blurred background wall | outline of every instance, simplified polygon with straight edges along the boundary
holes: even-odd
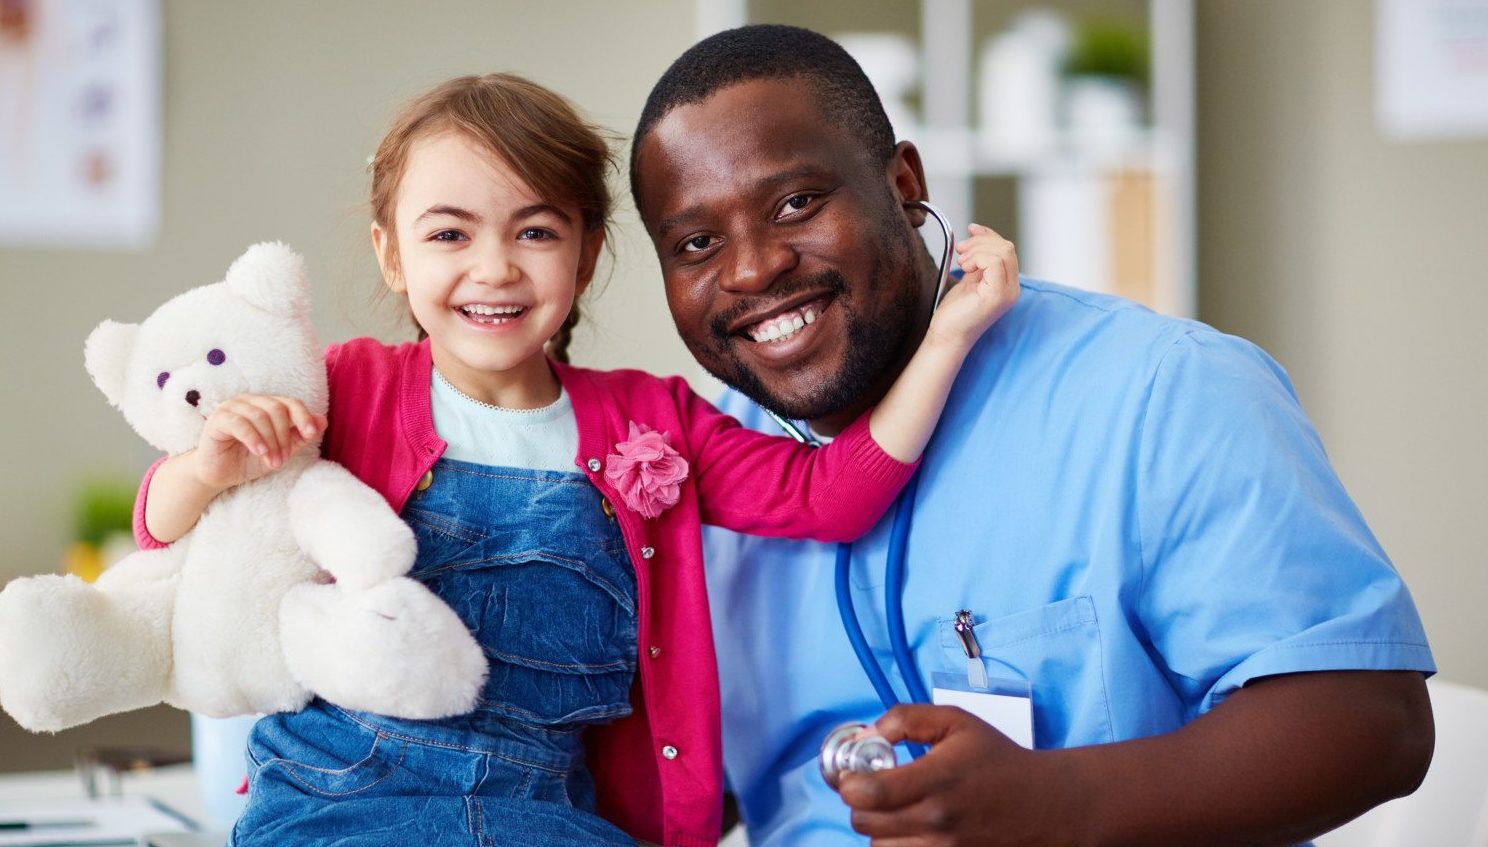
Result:
[[[1205,0],[1194,7],[1198,317],[1260,343],[1287,367],[1344,481],[1416,595],[1444,676],[1488,688],[1488,665],[1479,654],[1488,634],[1488,455],[1481,422],[1488,414],[1488,335],[1474,324],[1487,312],[1488,141],[1399,143],[1382,140],[1373,116],[1373,5],[1359,0]],[[71,507],[82,481],[99,476],[135,478],[154,456],[92,386],[82,368],[82,339],[103,317],[134,321],[183,288],[216,280],[249,242],[283,238],[305,253],[317,288],[317,321],[327,342],[366,333],[392,340],[407,336],[394,303],[373,304],[378,281],[366,241],[365,162],[396,105],[434,82],[456,74],[512,69],[556,88],[618,134],[630,131],[652,81],[695,37],[697,10],[690,0],[621,4],[592,0],[551,4],[491,0],[414,4],[391,2],[208,4],[165,0],[164,19],[162,222],[158,240],[142,251],[0,248],[0,396],[5,397],[0,429],[9,483],[0,487],[0,579],[55,569],[73,534]],[[635,222],[623,180],[616,179],[622,210],[611,277],[592,298],[574,353],[579,363],[698,375],[670,326],[648,240]],[[104,741],[186,746],[186,718],[168,709],[151,709],[52,737],[31,737],[0,716],[0,771],[66,766],[76,745]],[[886,1],[882,18],[903,17],[902,4]],[[991,0],[976,0],[979,16],[1001,11]]]
[[[1482,326],[1488,301],[1488,139],[1399,143],[1384,140],[1374,118],[1374,6],[1353,0],[1295,3],[1282,0],[1206,0],[1196,5],[1199,316],[1206,322],[1259,343],[1286,367],[1346,487],[1410,587],[1422,616],[1444,678],[1488,688],[1488,519],[1488,334]]]

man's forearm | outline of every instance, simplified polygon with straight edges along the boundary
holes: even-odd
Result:
[[[1184,728],[1159,737],[1053,752],[1093,795],[1085,798],[1091,844],[1293,844],[1327,831],[1382,802],[1414,791],[1426,773],[1434,744],[1434,726],[1423,677],[1417,672],[1349,672],[1298,673],[1257,680]]]

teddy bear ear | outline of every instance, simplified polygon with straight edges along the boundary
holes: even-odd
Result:
[[[113,406],[121,407],[125,385],[125,376],[140,326],[136,324],[124,324],[107,320],[94,329],[85,342],[85,366],[91,378]]]
[[[229,289],[256,307],[272,314],[290,316],[300,316],[308,313],[310,300],[309,284],[303,258],[288,246],[280,242],[266,242],[253,245],[229,267],[225,281]]]

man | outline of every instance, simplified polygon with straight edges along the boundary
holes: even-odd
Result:
[[[919,675],[970,673],[955,626],[958,610],[970,610],[985,671],[1031,685],[1034,751],[966,712],[939,706],[894,707],[877,724],[887,738],[931,744],[923,758],[877,774],[844,776],[839,798],[816,771],[817,745],[837,723],[877,719],[884,710],[850,649],[833,601],[832,547],[712,534],[706,551],[723,690],[726,770],[755,845],[861,844],[853,829],[881,845],[1298,843],[1420,784],[1434,739],[1423,675],[1435,668],[1410,596],[1339,484],[1280,367],[1254,346],[1196,323],[1165,318],[1120,300],[1024,279],[1022,297],[969,357],[923,465],[908,547],[903,619]],[[828,437],[880,398],[926,330],[937,272],[918,236],[926,184],[917,150],[895,140],[871,87],[854,62],[829,39],[794,27],[756,26],[718,34],[684,53],[653,89],[634,138],[631,187],[662,264],[669,304],[680,333],[699,363],[734,387],[723,407],[759,429],[774,428],[745,396]],[[904,698],[902,671],[891,659],[883,610],[889,517],[852,550],[850,590],[875,658]],[[816,318],[786,338],[757,341],[751,332],[808,309]]]

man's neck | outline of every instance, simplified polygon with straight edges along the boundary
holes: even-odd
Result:
[[[922,317],[907,340],[908,342],[898,358],[853,402],[828,415],[807,421],[813,432],[830,437],[835,437],[868,409],[878,404],[886,395],[918,349],[928,329],[931,313],[930,309],[926,307]]]

